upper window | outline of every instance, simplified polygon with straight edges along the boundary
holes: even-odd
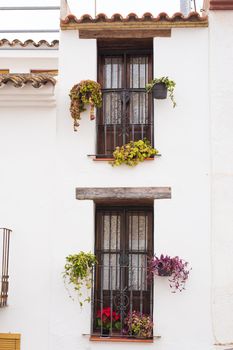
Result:
[[[120,146],[132,140],[137,140],[147,138],[153,145],[153,112],[151,96],[145,92],[145,86],[152,78],[152,56],[152,41],[139,45],[138,40],[133,46],[125,48],[120,43],[109,50],[109,46],[99,44],[98,71],[98,80],[102,86],[103,104],[101,109],[98,114],[97,123],[97,154],[102,157],[111,155],[116,146]]]

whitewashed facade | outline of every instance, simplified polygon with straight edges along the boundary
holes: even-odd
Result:
[[[84,79],[97,80],[97,39],[79,39],[78,30],[62,30],[60,34],[59,52],[51,50],[44,51],[40,50],[0,51],[0,68],[10,68],[12,73],[27,73],[32,69],[59,69],[56,87],[49,82],[38,89],[29,84],[19,89],[8,83],[0,89],[0,226],[12,229],[10,249],[10,271],[8,307],[0,308],[0,333],[21,333],[21,350],[86,350],[136,348],[146,348],[162,350],[197,350],[230,349],[233,343],[233,324],[232,307],[233,280],[231,273],[233,265],[232,252],[233,239],[231,233],[233,228],[232,213],[233,195],[232,154],[233,146],[232,133],[233,127],[231,115],[233,109],[231,93],[232,77],[232,32],[233,10],[212,10],[208,13],[209,27],[171,28],[171,37],[157,37],[153,38],[154,76],[168,76],[176,81],[175,96],[178,105],[174,110],[169,100],[154,102],[154,141],[162,156],[130,168],[126,166],[112,167],[105,161],[95,161],[86,155],[96,154],[96,142],[95,121],[89,121],[88,111],[83,113],[78,131],[74,133],[69,110],[69,91],[73,85]],[[89,304],[81,310],[77,301],[70,300],[63,283],[62,273],[66,255],[81,251],[94,251],[95,207],[93,200],[76,200],[75,189],[85,187],[171,187],[171,199],[154,200],[154,251],[158,254],[178,255],[189,262],[192,268],[185,292],[172,294],[169,288],[167,280],[156,278],[154,284],[154,335],[159,337],[152,344],[109,342],[94,342],[89,340],[91,315],[91,309]]]

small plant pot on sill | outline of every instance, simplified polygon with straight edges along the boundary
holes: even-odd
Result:
[[[104,337],[109,337],[110,333],[110,330],[108,329],[102,329],[102,331],[101,336]]]
[[[154,85],[153,90],[153,98],[156,99],[166,99],[167,97],[167,88],[165,83],[158,83]]]

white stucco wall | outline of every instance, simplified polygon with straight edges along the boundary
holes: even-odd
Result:
[[[172,186],[172,200],[155,201],[155,250],[158,254],[163,252],[173,255],[177,254],[189,261],[193,269],[185,293],[171,294],[166,282],[158,280],[155,284],[155,334],[159,334],[163,337],[153,345],[147,344],[150,348],[155,347],[159,349],[211,349],[212,340],[210,302],[210,226],[209,149],[208,71],[208,29],[172,30],[172,38],[158,38],[154,40],[155,68],[156,76],[169,75],[177,82],[176,97],[178,106],[174,111],[169,100],[155,102],[155,135],[156,145],[163,156],[152,162],[146,162],[134,168],[123,167],[113,168],[106,162],[93,162],[86,154],[95,154],[95,122],[89,121],[88,112],[84,113],[77,133],[73,132],[71,119],[69,113],[69,90],[76,83],[83,79],[96,79],[96,40],[80,40],[76,31],[66,31],[61,33],[60,45],[59,86],[57,132],[56,229],[52,232],[53,252],[52,304],[50,330],[50,346],[52,350],[109,348],[109,344],[94,344],[81,334],[90,332],[90,310],[89,305],[81,312],[79,306],[68,298],[60,277],[66,255],[82,250],[93,250],[94,236],[94,209],[91,201],[75,201],[75,188],[83,186]],[[120,349],[125,345],[120,344],[111,344],[111,348]],[[138,344],[127,344],[127,348],[143,346]],[[200,85],[200,75],[203,79]]]
[[[42,54],[42,55],[38,54],[35,49],[35,52],[33,51],[30,56],[26,55],[25,56],[25,52],[20,51],[20,55],[17,51],[6,51],[0,52],[0,69],[9,69],[11,73],[30,73],[30,69],[58,69],[58,51],[48,51],[47,55]]]
[[[0,332],[22,333],[21,349],[48,349],[49,316],[51,295],[50,291],[51,257],[50,253],[52,244],[50,233],[53,229],[54,221],[53,211],[55,160],[55,143],[56,117],[55,100],[51,106],[53,87],[49,84],[37,90],[37,101],[32,94],[36,90],[32,87],[16,88],[8,86],[2,88],[0,95],[0,174],[0,214],[1,226],[13,229],[10,242],[9,297],[9,307],[0,309]],[[18,92],[25,101],[23,105],[19,105],[15,96]],[[11,102],[7,106],[2,94],[11,98]],[[42,101],[38,100],[41,93]],[[48,98],[48,105],[45,104]]]
[[[215,340],[216,343],[225,344],[229,346],[233,344],[233,276],[232,277],[233,263],[232,255],[233,247],[233,214],[232,210],[233,202],[233,139],[232,135],[233,125],[232,113],[233,107],[233,100],[232,96],[233,86],[233,68],[232,64],[233,60],[233,47],[232,43],[233,31],[233,11],[211,11],[209,15],[210,19],[210,78],[211,88],[210,92],[211,118],[211,143],[212,165],[212,252],[213,277],[212,292],[213,314],[213,325]]]
[[[1,225],[14,229],[11,244],[9,307],[0,311],[0,332],[20,332],[22,336],[22,350],[89,350],[108,349],[110,344],[104,343],[95,344],[82,334],[90,334],[90,305],[80,310],[78,303],[70,300],[64,287],[61,275],[67,254],[94,249],[94,207],[92,201],[76,201],[74,188],[84,186],[92,187],[135,186],[172,186],[172,199],[154,201],[154,230],[155,252],[177,255],[190,262],[192,269],[186,291],[174,295],[170,291],[166,280],[155,280],[154,318],[155,322],[155,333],[163,336],[153,344],[146,344],[146,348],[155,348],[159,350],[211,350],[213,345],[211,322],[211,284],[210,185],[210,128],[208,86],[208,29],[172,29],[172,38],[155,38],[154,43],[154,76],[168,75],[177,82],[176,92],[177,108],[173,110],[170,100],[155,101],[155,144],[163,156],[131,168],[124,166],[114,169],[106,162],[95,162],[86,155],[95,153],[95,121],[89,121],[88,112],[84,112],[78,132],[74,134],[69,109],[69,91],[73,85],[83,79],[96,79],[96,40],[79,40],[77,31],[65,31],[61,33],[60,43],[59,78],[57,101],[57,117],[55,121],[55,109],[50,104],[45,106],[0,108],[1,171],[0,176],[1,208]],[[145,348],[145,344],[128,343],[127,348]],[[117,342],[110,347],[119,350],[127,346]]]

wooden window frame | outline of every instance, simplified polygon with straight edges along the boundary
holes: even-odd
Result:
[[[153,255],[154,248],[153,236],[153,204],[149,203],[134,205],[129,205],[125,204],[120,205],[110,204],[106,206],[106,204],[96,204],[95,237],[95,253],[99,262],[97,266],[93,277],[94,281],[94,287],[92,293],[92,322],[91,340],[97,341],[102,332],[95,327],[95,316],[97,311],[101,308],[109,306],[113,309],[117,310],[117,305],[114,304],[114,299],[124,288],[125,295],[128,295],[129,302],[123,314],[122,310],[121,317],[122,321],[129,311],[137,310],[143,313],[150,314],[153,318],[153,280],[147,280],[147,269],[145,265],[143,271],[139,261],[147,261],[147,257]],[[120,242],[116,243],[116,249],[112,248],[112,244],[109,242],[109,250],[103,247],[104,242],[103,231],[104,224],[103,219],[104,215],[119,217],[119,238]],[[103,287],[103,277],[100,276],[104,273],[102,268],[104,264],[102,258],[106,254],[110,257],[115,257],[119,271],[119,281],[112,287],[113,282],[108,282],[112,279],[110,274],[107,283],[108,287]],[[144,249],[139,248],[139,220],[140,216],[148,219],[145,222],[145,238]],[[132,219],[135,214],[138,219],[138,249],[133,248],[132,243],[132,236],[133,232]],[[117,332],[112,329],[110,338],[121,341],[121,340],[132,338],[132,336],[125,336],[122,332]],[[129,277],[133,270],[138,274],[136,278],[136,288],[132,286],[132,276],[130,282]],[[138,267],[134,270],[132,263],[133,256],[138,258],[136,263]],[[109,236],[111,243],[111,222]],[[131,232],[128,226],[131,219]],[[144,339],[151,342],[152,338]],[[126,257],[128,259],[126,263],[123,261]],[[128,242],[131,235],[131,244]],[[110,268],[106,271],[109,275]]]
[[[104,65],[103,60],[107,57],[122,57],[122,63],[119,64],[122,66],[122,86],[117,88],[102,88],[102,93],[116,92],[122,101],[121,123],[111,124],[106,123],[103,113],[104,106],[97,112],[96,135],[96,158],[99,159],[111,158],[113,152],[116,146],[120,146],[132,140],[138,140],[146,137],[154,146],[154,131],[153,100],[151,95],[147,95],[147,108],[145,110],[147,120],[144,124],[140,122],[138,124],[130,123],[129,119],[130,115],[130,108],[133,108],[133,100],[130,96],[134,93],[146,92],[145,88],[130,87],[130,73],[129,69],[130,65],[129,60],[131,56],[145,56],[148,60],[148,70],[146,80],[150,81],[153,77],[153,40],[151,39],[131,40],[132,41],[122,40],[115,41],[98,41],[98,59],[97,63],[98,69],[98,82],[104,87],[103,80],[104,75],[103,71]],[[139,104],[140,109],[140,101]]]

